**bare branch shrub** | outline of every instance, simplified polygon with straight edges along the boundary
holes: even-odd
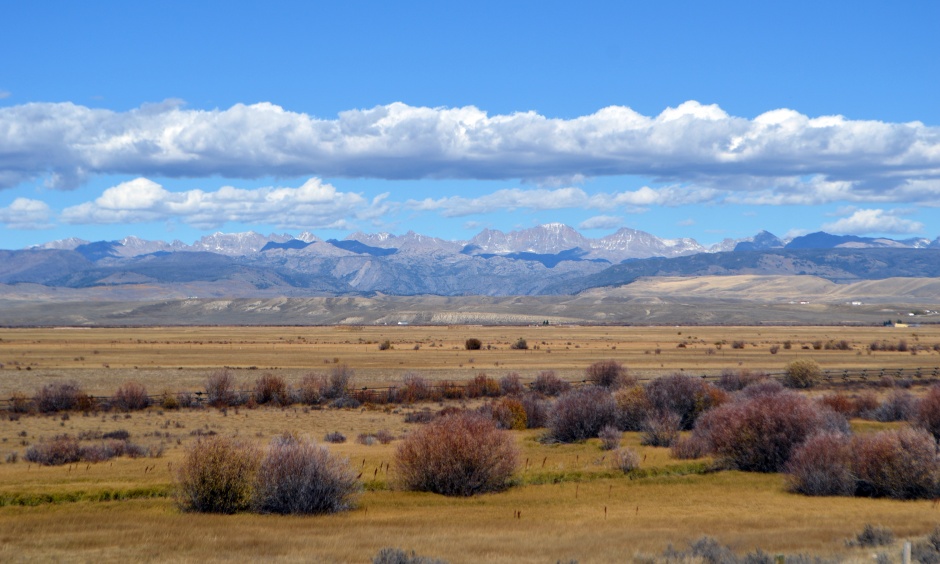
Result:
[[[788,364],[785,371],[784,383],[787,387],[804,389],[814,387],[822,377],[822,373],[818,363],[810,359],[797,359]]]
[[[852,471],[852,441],[849,436],[835,432],[823,432],[811,437],[794,451],[785,467],[790,491],[812,496],[847,496],[855,494],[856,481]]]
[[[916,416],[917,424],[932,434],[935,439],[940,439],[940,384],[935,384],[930,387],[925,395],[919,403]]]
[[[272,374],[266,373],[256,380],[254,390],[254,399],[258,404],[262,404],[272,403],[277,405],[286,406],[291,404],[291,395],[287,384],[283,377]]]
[[[324,447],[286,433],[272,441],[258,468],[251,504],[255,510],[262,513],[293,514],[313,514],[334,513],[352,508],[361,489],[355,473],[349,466],[348,460],[335,457]]]
[[[409,553],[397,548],[387,547],[380,550],[373,559],[373,564],[447,564],[445,561],[418,555],[413,551]]]
[[[883,527],[866,524],[861,532],[853,539],[846,542],[847,546],[869,548],[891,545],[895,542],[895,537],[892,531]]]
[[[862,415],[867,418],[871,418],[881,422],[910,421],[914,420],[917,414],[918,408],[918,402],[909,392],[899,389],[895,389],[885,398],[877,408]]]
[[[205,386],[207,395],[208,404],[214,407],[220,408],[230,406],[237,402],[237,394],[235,388],[235,378],[233,372],[228,369],[222,369],[214,372],[208,376]]]
[[[176,500],[183,511],[218,513],[234,513],[249,508],[255,479],[261,460],[261,454],[258,449],[247,443],[218,436],[201,439],[187,449],[182,462],[177,469],[176,484]]]
[[[526,424],[527,428],[541,428],[547,426],[550,408],[550,404],[537,393],[530,392],[521,396],[520,400],[526,415]]]
[[[418,374],[409,372],[404,375],[402,385],[398,390],[398,401],[405,403],[411,403],[431,399],[433,392],[432,385],[424,378]]]
[[[724,369],[721,373],[717,382],[717,386],[722,389],[729,392],[738,391],[752,384],[765,380],[769,377],[765,372],[752,372],[746,369],[739,370],[729,369]]]
[[[326,376],[320,374],[311,372],[304,375],[297,387],[297,393],[299,401],[306,405],[317,405],[324,399],[324,392],[327,386]]]
[[[671,454],[674,458],[679,459],[688,460],[702,458],[708,454],[708,446],[698,437],[693,435],[689,436],[680,436],[672,445],[671,450]]]
[[[926,430],[906,427],[898,429],[857,436],[853,440],[853,471],[859,482],[858,494],[870,496],[903,499],[930,499],[936,496],[940,471],[936,442]]]
[[[112,399],[114,407],[126,411],[140,410],[145,409],[151,405],[151,400],[148,395],[146,387],[142,383],[131,381],[126,382],[117,389]]]
[[[88,396],[77,382],[73,381],[64,381],[62,382],[55,382],[45,385],[39,390],[34,398],[34,402],[38,410],[43,413],[48,413],[62,411],[66,411],[80,408],[83,401],[87,401]]]
[[[475,412],[460,412],[441,417],[412,433],[399,444],[395,454],[397,475],[402,486],[409,490],[425,491],[454,496],[467,496],[504,489],[518,464],[518,449],[510,433],[497,429],[493,421]]]
[[[615,424],[617,417],[617,408],[612,396],[606,389],[594,386],[573,389],[557,399],[550,413],[548,424],[549,434],[554,440],[562,442],[573,442],[596,437],[601,428],[607,425]]]
[[[636,384],[636,378],[629,376],[626,368],[614,360],[597,361],[590,365],[585,372],[585,379],[594,385],[606,388],[610,390],[615,390],[624,386],[631,386]]]
[[[554,371],[542,371],[537,375],[535,380],[531,386],[532,390],[546,396],[552,397],[560,395],[571,389],[570,383],[557,377]]]
[[[353,384],[354,372],[347,364],[340,364],[332,368],[329,375],[327,388],[324,391],[324,396],[329,399],[335,399],[344,397],[348,395],[349,390]]]
[[[467,383],[465,390],[465,394],[467,398],[489,397],[498,397],[500,394],[500,387],[499,382],[494,379],[489,377],[484,373],[480,373]]]
[[[513,372],[508,374],[499,380],[499,386],[502,395],[518,395],[523,393],[524,389],[519,374]]]

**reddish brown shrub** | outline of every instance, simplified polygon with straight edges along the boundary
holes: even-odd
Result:
[[[869,390],[866,390],[857,395],[854,399],[856,406],[858,416],[865,417],[879,407],[880,401],[877,394]]]
[[[349,467],[348,460],[332,456],[326,448],[289,434],[273,439],[259,467],[252,497],[252,505],[256,511],[263,513],[294,514],[313,514],[334,513],[352,508],[361,489],[354,471]]]
[[[590,365],[585,372],[585,379],[593,385],[603,387],[611,390],[615,390],[623,386],[631,386],[636,384],[636,377],[630,377],[626,368],[614,360],[597,361]]]
[[[286,406],[291,404],[291,396],[286,381],[280,376],[269,374],[265,374],[256,380],[254,390],[254,399],[259,404],[263,404],[272,403],[277,405]]]
[[[417,401],[423,401],[431,399],[433,394],[432,390],[432,386],[426,379],[415,373],[408,373],[403,376],[402,386],[398,388],[396,401],[407,403],[413,403]]]
[[[553,371],[542,371],[537,375],[535,380],[531,386],[532,390],[546,396],[552,397],[560,395],[570,390],[571,386],[569,382],[559,379]]]
[[[151,405],[151,400],[144,385],[140,383],[132,381],[128,381],[118,388],[112,399],[114,407],[126,411],[138,410],[145,409]]]
[[[852,469],[859,482],[858,491],[860,495],[901,499],[929,499],[937,496],[940,477],[940,462],[937,455],[937,444],[931,434],[923,429],[904,428],[857,436],[853,439],[853,458]]]
[[[324,391],[327,386],[326,376],[322,374],[312,373],[308,373],[303,376],[297,388],[297,394],[300,402],[307,405],[318,405],[324,398]]]
[[[518,448],[509,432],[498,430],[492,420],[473,412],[463,412],[442,417],[413,432],[400,443],[396,451],[396,471],[402,486],[410,490],[425,491],[454,496],[467,496],[504,489],[518,464]]]
[[[785,392],[727,403],[704,414],[695,427],[694,435],[705,442],[718,459],[729,467],[747,471],[776,472],[782,469],[796,447],[814,434],[844,423],[844,419],[826,409],[822,409],[810,399],[796,393]]]
[[[827,407],[833,411],[847,417],[852,417],[857,416],[858,412],[857,405],[853,398],[841,392],[833,394],[827,394],[817,399],[820,404]]]
[[[515,398],[505,398],[492,405],[493,418],[501,429],[522,430],[528,429],[526,411],[524,406],[520,400]]]
[[[600,429],[607,425],[616,424],[617,416],[617,408],[612,396],[606,389],[594,386],[572,389],[557,399],[550,413],[548,424],[550,436],[555,440],[562,442],[573,442],[597,436]]]
[[[845,434],[833,432],[824,432],[812,436],[795,450],[786,465],[785,469],[791,491],[813,496],[853,495],[856,489],[856,481],[852,471],[852,439]]]
[[[916,417],[916,421],[919,426],[925,429],[933,435],[935,439],[940,439],[940,384],[935,384],[929,388],[926,394],[921,400],[918,406]]]
[[[484,373],[480,373],[466,384],[465,394],[467,398],[490,397],[498,397],[500,394],[500,385],[496,380],[489,377]]]
[[[205,386],[207,395],[207,401],[209,405],[220,408],[233,405],[237,400],[237,394],[235,388],[235,378],[233,372],[228,369],[222,369],[213,373],[207,378]]]
[[[199,440],[188,449],[177,471],[176,480],[176,501],[184,511],[219,513],[232,513],[246,509],[250,506],[255,478],[261,459],[260,451],[250,444],[226,438],[217,436]]]
[[[655,379],[646,386],[646,393],[652,412],[659,414],[669,412],[675,413],[680,419],[680,430],[690,430],[699,416],[706,411],[723,403],[727,400],[727,394],[721,390],[699,378],[681,374],[673,374]]]

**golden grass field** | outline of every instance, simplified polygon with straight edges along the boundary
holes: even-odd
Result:
[[[625,433],[623,442],[641,452],[643,473],[631,479],[612,470],[596,439],[579,444],[551,445],[538,442],[539,430],[514,432],[524,462],[516,477],[520,485],[502,493],[459,499],[395,490],[393,460],[396,443],[367,446],[353,441],[357,434],[387,429],[400,438],[414,426],[403,422],[404,411],[438,407],[436,403],[351,410],[287,408],[163,411],[155,406],[143,412],[24,416],[0,424],[0,561],[195,561],[264,560],[368,563],[381,547],[393,546],[453,562],[618,562],[657,557],[671,542],[678,547],[707,534],[742,553],[759,547],[767,552],[836,555],[856,561],[871,561],[873,549],[847,549],[844,542],[868,523],[890,527],[900,539],[923,536],[940,523],[940,510],[935,502],[806,497],[788,493],[783,475],[703,471],[708,461],[676,461],[666,449],[640,446],[637,433]],[[496,378],[514,370],[526,379],[543,369],[577,380],[591,362],[612,357],[647,378],[676,370],[714,374],[725,368],[779,371],[793,358],[813,358],[827,368],[940,367],[937,351],[867,353],[870,341],[903,339],[929,348],[940,341],[940,328],[736,327],[452,327],[272,328],[0,329],[0,398],[17,391],[32,395],[45,382],[74,378],[95,394],[108,395],[127,379],[143,382],[151,392],[201,388],[207,375],[220,366],[238,367],[237,376],[247,387],[265,371],[281,373],[290,381],[309,371],[325,371],[338,362],[352,366],[359,386],[395,383],[408,370],[433,379],[467,379],[482,371]],[[309,517],[181,514],[171,496],[173,470],[197,433],[209,431],[265,443],[278,433],[293,430],[320,440],[326,432],[341,431],[350,441],[328,447],[360,470],[367,487],[356,510],[340,515]],[[27,445],[56,434],[127,429],[136,443],[165,447],[163,457],[42,468],[21,460]],[[849,340],[855,351],[812,350],[813,341]],[[480,338],[491,350],[465,351],[462,343],[469,337]],[[509,350],[509,344],[521,336],[529,342],[529,351]],[[769,347],[790,340],[793,348],[770,355]],[[855,422],[859,433],[881,428],[883,424]],[[12,451],[21,455],[17,463],[2,463]],[[393,349],[377,350],[386,338]],[[731,348],[734,341],[745,341],[744,349]]]

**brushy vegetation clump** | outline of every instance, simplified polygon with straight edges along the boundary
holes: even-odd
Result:
[[[285,434],[273,439],[258,467],[252,498],[252,507],[257,511],[263,513],[294,514],[314,514],[333,513],[353,508],[361,488],[355,473],[349,466],[348,460],[335,457],[324,447],[292,434]]]
[[[398,548],[387,547],[380,550],[372,560],[373,564],[447,564],[447,562],[442,560],[418,555],[412,550],[410,553]]]
[[[476,412],[463,411],[442,416],[407,436],[398,446],[395,457],[398,480],[406,490],[425,491],[453,496],[467,496],[505,489],[518,464],[519,453],[512,436],[508,432],[497,429],[492,420]]]
[[[647,396],[645,388],[638,385],[622,388],[613,395],[617,406],[617,426],[624,431],[640,431],[652,411],[652,407]]]
[[[256,380],[253,395],[255,402],[260,405],[269,404],[284,406],[290,405],[292,402],[291,393],[287,384],[283,377],[271,374],[265,374]]]
[[[612,464],[614,468],[623,472],[628,473],[639,468],[641,459],[639,455],[634,449],[627,447],[621,447],[612,451],[611,456]]]
[[[548,397],[556,397],[572,389],[570,383],[557,377],[554,371],[549,370],[547,371],[541,371],[537,376],[531,387],[533,391]]]
[[[744,396],[707,412],[699,420],[692,435],[707,445],[709,452],[715,455],[720,462],[729,467],[745,471],[774,472],[781,471],[796,448],[811,436],[821,431],[838,430],[848,430],[844,418],[817,404],[804,396],[791,392],[781,392],[750,398]]]
[[[208,376],[205,385],[208,405],[215,407],[220,408],[231,406],[236,403],[237,397],[235,377],[232,371],[228,369],[222,369],[214,372]]]
[[[112,403],[115,408],[125,411],[132,411],[145,409],[150,406],[152,402],[148,394],[147,389],[143,384],[133,381],[128,381],[119,387],[112,398]]]
[[[856,480],[852,470],[852,442],[850,436],[837,432],[816,433],[794,451],[785,468],[787,475],[790,489],[795,492],[812,496],[847,496],[854,495],[856,488]]]
[[[481,350],[482,346],[482,340],[475,338],[470,338],[465,341],[465,350]]]
[[[890,545],[894,543],[895,537],[891,530],[883,527],[866,524],[861,532],[853,539],[846,541],[846,546],[855,547],[870,548]]]
[[[598,436],[601,442],[601,448],[604,450],[613,450],[619,447],[621,442],[623,433],[614,425],[606,425],[599,431]]]
[[[915,419],[918,425],[932,434],[935,439],[940,440],[940,384],[935,384],[929,388],[926,394],[921,400],[918,405]]]
[[[627,369],[615,360],[597,361],[589,366],[585,372],[585,379],[593,385],[613,390],[619,389],[624,386],[631,386],[636,384],[636,378],[630,376]]]
[[[785,369],[784,382],[787,387],[802,389],[811,388],[817,385],[822,377],[822,372],[817,362],[810,359],[798,359],[789,363]]]
[[[176,482],[176,500],[181,509],[185,511],[215,513],[234,513],[248,509],[251,504],[255,479],[261,463],[261,452],[249,443],[219,436],[200,439],[188,449],[177,471]]]
[[[739,391],[752,384],[768,379],[769,377],[765,372],[752,372],[746,369],[737,370],[731,369],[724,369],[721,373],[717,382],[718,387],[728,392]]]
[[[574,442],[596,437],[603,427],[616,424],[617,418],[617,406],[612,396],[606,389],[594,386],[572,389],[557,399],[551,410],[548,423],[549,435],[553,440],[561,442]]]
[[[707,383],[703,379],[681,374],[673,374],[655,379],[646,386],[646,397],[649,404],[651,413],[658,417],[663,417],[668,413],[672,413],[679,417],[679,429],[684,430],[691,430],[696,420],[705,412],[727,401],[727,394],[722,390]]]
[[[643,423],[641,437],[641,444],[646,446],[667,447],[672,447],[679,439],[681,427],[681,419],[679,415],[671,411],[660,411],[650,415]]]
[[[937,445],[932,436],[924,430],[906,427],[865,435],[856,436],[853,440],[853,458],[852,469],[858,481],[857,495],[903,499],[930,499],[936,497],[940,480],[940,461],[937,456]]]
[[[39,390],[33,400],[36,407],[41,413],[49,413],[73,410],[87,410],[94,407],[94,399],[87,394],[76,381],[52,382],[44,386]]]

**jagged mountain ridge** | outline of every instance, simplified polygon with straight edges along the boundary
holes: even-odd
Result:
[[[664,239],[628,227],[594,240],[563,224],[549,224],[518,231],[485,230],[469,241],[449,241],[410,232],[403,235],[354,233],[343,240],[323,240],[306,231],[296,238],[288,234],[214,233],[193,243],[148,241],[133,236],[115,241],[89,242],[73,238],[19,251],[0,251],[0,284],[38,284],[52,288],[139,287],[144,295],[148,288],[196,288],[216,296],[239,295],[329,296],[380,293],[394,295],[523,295],[576,293],[594,287],[626,284],[643,276],[686,276],[746,274],[779,275],[810,274],[835,281],[843,281],[900,276],[938,276],[936,249],[940,251],[940,238],[897,241],[815,233],[785,241],[765,231],[743,240],[727,240],[707,248],[692,239]],[[911,251],[915,254],[886,255],[880,251]]]

